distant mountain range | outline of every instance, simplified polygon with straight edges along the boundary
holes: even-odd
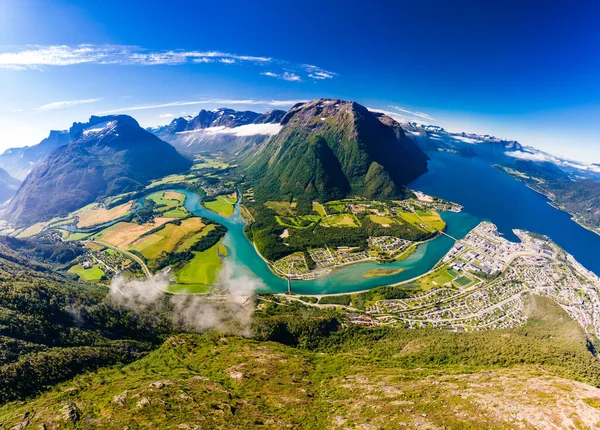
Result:
[[[16,224],[24,225],[65,215],[102,197],[140,189],[152,179],[187,170],[191,167],[192,162],[179,154],[173,147],[140,127],[133,118],[124,115],[99,117],[93,115],[87,123],[75,123],[69,131],[72,138],[72,142],[52,152],[47,159],[36,166],[27,177],[10,203],[7,209],[8,218]]]
[[[21,181],[13,177],[4,169],[0,168],[0,204],[6,201],[11,198],[15,194],[21,183]]]
[[[72,141],[72,137],[69,131],[58,131],[54,130],[50,132],[49,136],[36,145],[17,148],[10,148],[0,155],[0,168],[4,169],[13,177],[23,180],[36,164],[42,161],[56,149],[60,147],[68,144]]]
[[[169,125],[147,129],[162,139],[172,144],[182,153],[188,155],[193,155],[206,151],[223,151],[231,153],[238,153],[245,149],[251,148],[262,141],[267,136],[277,133],[281,129],[278,125],[286,112],[281,110],[274,110],[263,114],[250,111],[237,111],[226,108],[222,108],[208,111],[203,109],[196,117],[182,117],[174,119]]]
[[[439,126],[420,124],[413,122],[401,124],[409,136],[410,134],[424,150],[444,150],[455,151],[467,155],[480,155],[480,153],[487,154],[491,152],[522,151],[523,147],[520,143],[514,140],[507,140],[488,135],[482,135],[464,132],[450,132]]]

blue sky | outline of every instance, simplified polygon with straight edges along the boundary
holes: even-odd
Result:
[[[229,107],[262,111],[274,108],[287,108],[292,102],[320,97],[338,97],[396,113],[402,118],[437,124],[452,130],[493,134],[586,162],[600,162],[600,9],[599,2],[539,1],[342,1],[125,1],[0,0],[0,148],[35,144],[52,129],[67,128],[73,121],[83,121],[93,113],[120,112],[131,114],[144,126],[167,123],[172,115],[193,114],[203,108]]]

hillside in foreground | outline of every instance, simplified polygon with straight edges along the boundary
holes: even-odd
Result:
[[[6,428],[187,428],[501,428],[537,428],[594,427],[600,420],[600,390],[591,386],[600,384],[600,364],[586,348],[585,338],[577,325],[548,300],[533,297],[528,308],[531,320],[521,329],[466,333],[453,333],[436,330],[366,329],[336,329],[330,314],[305,308],[278,307],[268,301],[254,317],[254,340],[212,332],[204,335],[183,334],[172,337],[159,349],[125,367],[102,370],[75,378],[32,400],[7,404],[0,409],[0,420]]]

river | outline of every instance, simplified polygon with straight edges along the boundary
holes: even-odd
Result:
[[[314,280],[292,281],[292,292],[299,294],[329,294],[354,292],[405,281],[426,273],[446,254],[453,244],[453,240],[445,236],[440,236],[433,240],[418,246],[417,250],[405,260],[383,265],[372,262],[359,263],[339,268],[327,275]],[[244,222],[241,216],[238,204],[235,209],[234,214],[227,219],[203,207],[197,194],[184,190],[176,190],[186,195],[185,206],[187,210],[195,214],[222,224],[229,229],[222,242],[228,249],[228,259],[234,263],[234,276],[253,276],[260,279],[263,284],[262,291],[287,292],[287,280],[281,279],[271,271],[266,263],[257,253],[253,245],[244,234]],[[479,223],[480,219],[464,212],[460,213],[445,212],[440,215],[447,224],[447,234],[460,239]],[[377,277],[363,277],[368,271],[381,268],[403,269],[401,272],[393,275]]]

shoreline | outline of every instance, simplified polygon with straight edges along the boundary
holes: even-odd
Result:
[[[515,175],[509,173],[502,169],[503,166],[499,165],[501,167],[499,168],[495,165],[492,166],[499,171],[524,184],[528,188],[533,191],[543,196],[548,200],[547,203],[552,207],[569,215],[571,220],[583,228],[587,230],[600,236],[600,228],[595,228],[587,225],[583,223],[576,219],[575,215],[567,210],[546,193],[541,190],[537,189],[523,180],[523,179]]]

